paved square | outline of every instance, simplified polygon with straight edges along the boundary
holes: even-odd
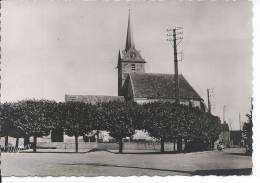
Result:
[[[87,153],[54,152],[22,153],[6,153],[2,154],[2,175],[5,176],[84,176],[126,176],[135,175],[139,176],[144,175],[161,175],[159,176],[173,175],[215,174],[219,169],[220,174],[231,174],[240,172],[244,173],[249,171],[252,166],[252,161],[251,157],[243,155],[243,149],[227,149],[222,152],[214,151],[200,152],[183,154],[169,154],[147,153],[136,153],[130,152],[123,154],[117,154],[113,152],[100,151]]]

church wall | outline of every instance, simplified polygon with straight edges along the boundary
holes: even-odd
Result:
[[[139,98],[135,98],[132,100],[138,104],[143,104],[157,102],[167,102],[174,103],[175,101],[175,99],[155,99]],[[200,101],[198,100],[192,100],[184,99],[180,99],[180,104],[187,105],[187,106],[189,105],[189,101],[191,101],[192,107],[196,107],[201,108],[200,103]]]
[[[126,84],[126,93],[125,94],[126,100],[133,100],[133,90],[132,85],[130,81],[130,77],[129,76]]]
[[[136,72],[140,73],[144,73],[145,71],[144,63],[128,62],[122,62],[122,87],[124,83],[124,82],[126,79],[128,75],[128,73]],[[132,70],[132,64],[134,64],[135,70]]]
[[[127,62],[123,62],[122,65],[122,69],[123,73],[139,72],[145,72],[144,65],[143,63]],[[136,65],[135,66],[135,71],[132,70],[132,64]]]

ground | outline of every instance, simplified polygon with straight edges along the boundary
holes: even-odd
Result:
[[[124,154],[118,154],[114,152],[101,151],[85,153],[61,152],[43,152],[33,153],[29,152],[23,153],[3,153],[1,159],[2,163],[1,167],[3,176],[36,176],[87,176],[126,176],[135,175],[139,176],[144,175],[158,175],[162,176],[171,175],[184,175],[207,174],[250,174],[252,165],[251,158],[252,157],[243,155],[244,149],[235,148],[231,149],[227,149],[222,152],[214,151],[210,151],[181,154],[161,154],[157,152],[151,153],[148,152],[144,153],[129,152]]]

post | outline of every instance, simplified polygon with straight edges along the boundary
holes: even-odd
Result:
[[[178,70],[178,63],[177,52],[176,37],[176,29],[173,29],[173,41],[174,47],[173,45],[174,49],[174,61],[175,77],[175,94],[176,102],[178,105],[180,101],[178,100],[180,100],[179,97],[179,85]]]
[[[78,137],[79,136],[75,135],[75,148],[76,154],[78,151]]]
[[[24,139],[24,147],[25,147],[29,144],[30,138],[27,136],[25,136]]]
[[[16,140],[16,144],[15,147],[18,148],[19,144],[19,138],[17,136]]]
[[[5,148],[7,148],[8,144],[8,135],[6,135],[5,138]]]
[[[99,136],[99,131],[98,129],[95,136],[96,138],[96,148],[98,148],[98,144]]]
[[[178,61],[182,61],[182,56],[180,60],[178,60],[177,44],[178,45],[183,39],[183,35],[182,37],[183,31],[182,33],[183,28],[181,27],[175,27],[172,29],[167,29],[167,32],[171,32],[166,34],[168,35],[166,36],[171,36],[171,38],[168,38],[167,41],[170,41],[174,50],[174,70],[175,88],[175,99],[176,104],[179,104],[180,102],[179,86],[178,69]],[[178,40],[178,44],[177,42]]]
[[[209,93],[209,89],[207,87],[207,92],[208,106],[208,113],[211,114],[211,106]]]
[[[119,153],[122,153],[123,151],[123,138],[121,137],[119,137]]]
[[[224,105],[223,108],[223,124],[225,121],[225,115],[226,109],[226,105]]]
[[[175,148],[176,144],[176,138],[174,138],[173,141],[173,150],[175,153],[176,150],[176,146]]]
[[[178,152],[182,152],[182,138],[183,137],[179,136],[177,138],[177,150]]]
[[[33,143],[34,141],[33,146],[33,152],[37,152],[36,151],[37,146],[36,148],[37,142],[37,136],[33,136]]]
[[[163,154],[164,150],[164,144],[165,138],[163,137],[161,137],[161,151]]]

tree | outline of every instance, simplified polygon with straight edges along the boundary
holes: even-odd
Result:
[[[11,136],[13,129],[13,120],[12,111],[12,107],[11,103],[5,103],[0,105],[0,120],[1,130],[1,134],[0,132],[1,137],[5,137],[5,147],[9,146],[8,145],[8,136]]]
[[[171,103],[166,103],[156,102],[143,105],[144,111],[142,115],[144,117],[144,127],[147,132],[152,136],[161,140],[161,152],[164,152],[164,142],[170,140],[175,142],[177,139],[177,149],[180,153],[182,150],[182,142],[184,139],[185,147],[185,151],[189,150],[191,151],[198,150],[202,150],[208,147],[207,145],[213,142],[217,139],[220,132],[220,121],[218,117],[209,114],[198,109],[192,107],[179,104]]]
[[[145,130],[153,137],[160,139],[161,147],[161,152],[164,152],[164,144],[167,139],[171,138],[172,133],[175,126],[174,116],[176,115],[173,110],[175,109],[170,107],[170,103],[166,103],[157,102],[153,103],[149,103],[144,105],[143,107],[144,107],[146,111],[145,113],[147,114],[144,123]]]
[[[247,120],[247,121],[248,122],[244,123],[243,128],[243,139],[245,143],[246,148],[246,152],[248,155],[252,155],[253,147],[252,145],[253,141],[252,137],[253,133],[253,129],[252,114],[252,109],[249,114],[246,114]]]
[[[106,126],[104,125],[105,119],[105,109],[103,103],[96,103],[95,105],[91,105],[90,111],[91,121],[90,119],[92,128],[95,131],[97,138],[96,140],[98,141],[99,137],[99,132],[102,130],[106,130]]]
[[[51,137],[52,141],[58,142],[63,141],[63,140],[64,125],[65,111],[61,109],[63,109],[63,103],[59,102],[60,103],[53,102],[49,102],[46,106],[46,115],[51,122],[52,126],[51,131]]]
[[[109,133],[110,136],[118,140],[119,144],[119,153],[123,153],[123,138],[127,137],[131,137],[135,132],[135,129],[133,123],[133,119],[128,111],[132,108],[130,103],[120,102],[115,101],[117,102],[111,102],[105,103],[103,104],[103,108],[105,111],[105,128]]]
[[[50,130],[52,127],[51,121],[46,112],[47,110],[47,105],[48,105],[50,101],[44,100],[26,100],[15,103],[14,107],[15,111],[14,116],[16,116],[16,118],[14,122],[14,126],[22,133],[24,137],[28,137],[33,136],[33,151],[36,152],[37,144],[37,137],[41,137],[44,136],[49,135]]]
[[[91,123],[91,119],[92,117],[90,112],[91,110],[92,105],[79,102],[67,102],[62,105],[62,109],[64,114],[65,114],[64,118],[65,122],[65,133],[69,136],[75,136],[75,151],[78,152],[78,137],[90,132],[92,130]]]

